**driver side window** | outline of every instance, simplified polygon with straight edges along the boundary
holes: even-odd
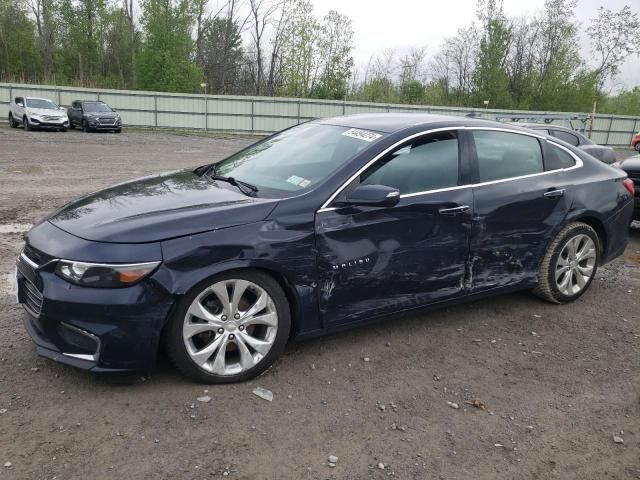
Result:
[[[457,186],[459,174],[459,151],[458,138],[455,131],[446,131],[417,138],[397,148],[383,157],[360,176],[360,184],[369,185],[383,185],[396,188],[404,195]]]

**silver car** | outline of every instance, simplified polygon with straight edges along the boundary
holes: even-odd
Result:
[[[66,131],[69,126],[69,119],[65,109],[48,99],[33,97],[16,97],[11,100],[9,108],[8,120],[9,124],[12,128],[17,128],[20,124],[26,131],[38,128],[42,128],[55,129],[61,131]]]

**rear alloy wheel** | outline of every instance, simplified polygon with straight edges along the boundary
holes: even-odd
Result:
[[[597,234],[590,226],[580,222],[576,222],[569,225],[562,230],[548,248],[540,268],[538,276],[538,285],[534,290],[535,294],[553,303],[568,303],[580,297],[589,286],[595,275],[600,258],[600,243]]]
[[[18,123],[14,118],[11,112],[9,112],[8,118],[8,122],[11,128],[16,128],[18,125]]]
[[[236,271],[201,284],[182,300],[173,317],[166,333],[166,339],[169,355],[178,369],[187,376],[203,383],[227,383],[249,379],[261,373],[269,367],[281,353],[288,339],[291,321],[288,302],[279,284],[269,276],[254,271]]]

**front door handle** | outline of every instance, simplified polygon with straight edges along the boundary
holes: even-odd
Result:
[[[470,208],[470,206],[468,205],[461,205],[461,206],[449,208],[442,208],[438,210],[438,213],[442,215],[446,215],[453,216],[467,212]]]
[[[544,196],[548,198],[556,198],[563,197],[565,192],[565,189],[557,189],[555,190],[551,190],[544,193]]]

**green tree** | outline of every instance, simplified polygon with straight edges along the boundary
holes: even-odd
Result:
[[[0,0],[0,79],[17,80],[24,82],[37,82],[41,75],[42,63],[37,41],[34,22],[29,18],[27,7],[23,0]]]
[[[200,64],[205,76],[209,91],[213,93],[223,94],[231,92],[239,74],[243,58],[242,41],[240,26],[233,19],[217,17],[203,21],[200,60]]]
[[[320,73],[314,81],[311,96],[318,98],[337,99],[344,99],[347,93],[348,81],[352,74],[353,60],[352,54],[353,44],[353,32],[351,19],[331,9],[324,18],[320,26],[317,50],[317,69]]]
[[[313,6],[310,0],[297,0],[292,4],[289,19],[282,32],[280,78],[281,85],[278,93],[283,96],[304,97],[308,96],[311,89],[314,70],[317,64],[316,51],[316,39],[318,38],[319,24],[313,14]]]
[[[508,80],[505,65],[511,42],[511,28],[502,10],[502,3],[490,0],[487,4],[481,7],[480,16],[483,23],[483,29],[482,36],[477,64],[473,76],[473,80],[475,88],[474,94],[476,106],[482,106],[484,101],[488,100],[491,106],[498,108],[510,107],[511,99],[508,88]]]
[[[199,92],[199,85],[204,79],[202,72],[193,62],[194,50],[194,42],[191,36],[195,21],[194,4],[189,0],[143,0],[141,22],[144,33],[144,40],[139,59],[139,74],[138,79],[140,88],[148,90],[180,92]]]

